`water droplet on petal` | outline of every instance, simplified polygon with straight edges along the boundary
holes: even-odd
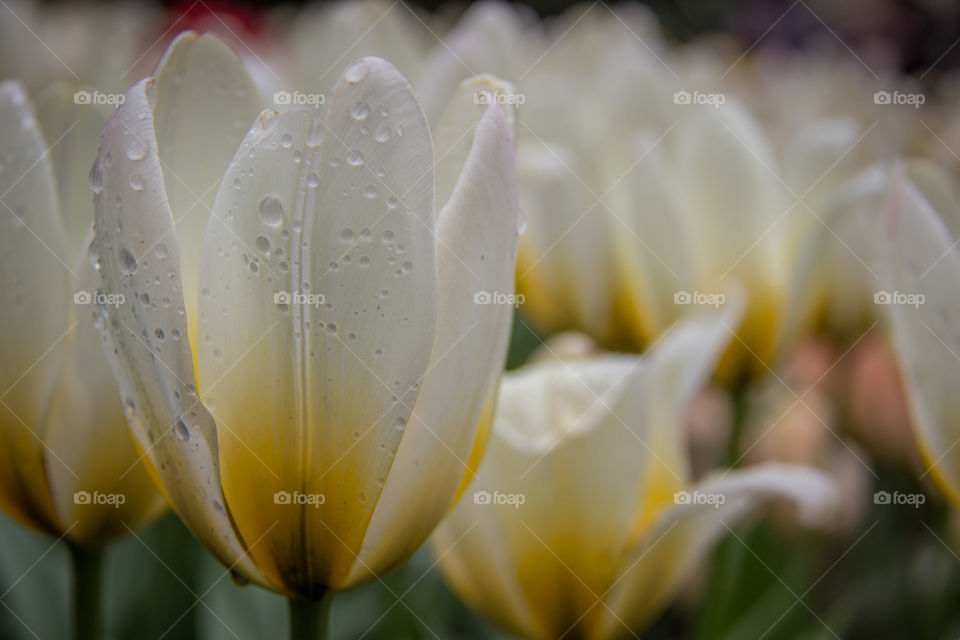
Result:
[[[126,153],[128,158],[135,161],[142,159],[147,154],[147,147],[140,139],[135,139],[128,145]]]
[[[367,62],[363,60],[361,60],[354,63],[345,70],[344,77],[349,84],[356,84],[362,82],[367,76],[369,72],[369,66]]]
[[[186,441],[190,439],[190,434],[189,430],[182,420],[178,420],[174,428],[174,433],[177,438],[182,441]]]
[[[122,249],[119,256],[119,262],[124,275],[130,275],[134,273],[137,267],[137,262],[133,255],[127,249]]]
[[[280,143],[283,148],[290,148],[293,143],[293,136],[289,133],[284,133],[280,139]]]
[[[276,227],[282,223],[284,212],[282,203],[280,199],[273,195],[267,195],[260,201],[259,210],[261,219],[267,226]]]
[[[355,104],[351,110],[350,114],[352,118],[358,121],[363,121],[368,117],[369,111],[369,107],[364,101],[360,101]]]
[[[378,127],[374,135],[374,139],[378,142],[383,143],[387,142],[390,138],[390,130],[389,126],[385,123],[381,123]]]
[[[307,178],[307,186],[311,188],[316,188],[319,182],[319,176],[315,173],[310,173]]]
[[[354,149],[350,150],[346,156],[346,160],[350,165],[355,166],[359,166],[363,164],[364,160],[362,153],[358,150]]]
[[[145,183],[143,178],[138,174],[134,174],[136,175],[131,176],[129,183],[131,188],[135,191],[140,191],[144,189]]]

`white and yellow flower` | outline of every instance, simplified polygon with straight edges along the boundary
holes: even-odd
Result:
[[[543,360],[503,376],[491,446],[465,496],[436,531],[431,542],[446,580],[464,601],[518,635],[528,638],[576,637],[598,639],[624,636],[647,625],[670,602],[684,579],[716,540],[764,501],[790,497],[809,521],[825,517],[836,502],[835,488],[826,475],[807,467],[773,464],[733,471],[692,483],[681,430],[683,417],[694,394],[705,382],[729,340],[740,303],[733,301],[721,315],[692,315],[673,326],[646,356],[587,356],[569,360]]]
[[[512,294],[518,215],[511,123],[503,109],[475,98],[501,86],[484,77],[465,82],[432,133],[410,86],[395,68],[380,58],[364,58],[348,67],[321,108],[263,112],[255,87],[238,59],[216,38],[187,33],[176,40],[153,76],[134,85],[105,129],[92,175],[100,269],[105,291],[127,295],[134,304],[109,310],[105,323],[111,361],[123,395],[137,404],[131,425],[171,503],[196,536],[223,562],[247,579],[277,591],[309,597],[348,587],[400,563],[420,545],[457,497],[484,449],[510,328],[512,305],[484,303]]]
[[[0,497],[0,507],[19,522],[84,547],[99,546],[112,537],[149,521],[164,509],[163,501],[151,482],[128,435],[121,400],[102,353],[93,321],[94,311],[105,303],[94,287],[94,271],[88,257],[93,212],[86,176],[106,114],[94,105],[75,103],[73,85],[52,84],[30,101],[23,85],[15,80],[0,83],[0,179],[0,291],[4,297],[0,309]]]

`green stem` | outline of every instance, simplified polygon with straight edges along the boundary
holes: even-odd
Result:
[[[74,640],[101,640],[101,618],[100,603],[103,551],[97,548],[85,548],[69,543],[73,572],[73,610]]]
[[[740,456],[740,442],[743,434],[748,412],[748,392],[746,384],[740,383],[732,390],[733,408],[733,420],[730,438],[726,455],[726,466],[733,467],[738,466],[737,461]]]
[[[289,599],[290,640],[326,640],[328,633],[329,616],[332,599],[332,594],[328,592],[320,598],[314,599],[295,597]]]

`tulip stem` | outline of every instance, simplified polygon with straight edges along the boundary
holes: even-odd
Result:
[[[318,599],[312,599],[293,597],[289,599],[290,640],[325,640],[328,636],[328,626],[329,616],[332,599],[332,593],[328,592]]]
[[[72,598],[73,610],[74,640],[99,640],[101,636],[100,630],[101,620],[100,603],[103,551],[97,548],[86,548],[73,544],[69,544],[73,573],[73,589]]]

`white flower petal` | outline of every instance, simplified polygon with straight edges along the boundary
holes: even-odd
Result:
[[[8,512],[27,522],[57,530],[42,464],[42,441],[45,416],[65,349],[64,339],[68,331],[70,270],[65,251],[55,184],[47,149],[22,85],[15,81],[0,82],[0,203],[0,326],[4,327],[0,339],[0,431],[3,446],[0,450],[0,500]]]
[[[422,389],[369,527],[354,574],[358,575],[398,562],[415,551],[447,511],[457,493],[472,476],[484,450],[492,424],[494,403],[511,331],[512,304],[476,304],[475,294],[481,292],[512,293],[517,239],[518,200],[510,125],[501,107],[494,105],[485,108],[472,136],[473,145],[457,184],[438,218],[438,267],[439,277],[437,331]]]
[[[263,581],[250,561],[226,513],[220,485],[216,425],[196,394],[192,351],[187,340],[187,323],[181,280],[180,258],[173,216],[165,194],[163,169],[157,154],[157,144],[146,91],[153,80],[145,79],[127,91],[125,101],[104,128],[99,154],[91,174],[94,202],[97,250],[104,293],[116,296],[100,308],[107,357],[125,403],[132,403],[129,422],[136,439],[152,463],[173,506],[194,534],[222,561],[250,579]]]
[[[226,168],[247,131],[264,105],[257,88],[240,59],[221,41],[214,36],[184,32],[171,44],[157,68],[154,83],[148,91],[165,191],[174,220],[183,277],[183,286],[191,338],[194,347],[199,267],[204,233],[217,190]],[[124,151],[138,156],[143,150],[138,146]]]
[[[225,496],[244,539],[270,533],[251,553],[265,572],[291,589],[343,586],[411,414],[434,339],[437,305],[437,266],[433,200],[433,151],[425,118],[408,84],[393,66],[378,58],[365,58],[348,67],[333,92],[325,114],[315,110],[291,111],[260,122],[251,132],[226,173],[207,232],[201,281],[199,341],[199,377],[202,397],[216,412]],[[316,508],[273,504],[276,490],[325,495],[325,502]]]
[[[35,99],[37,119],[50,150],[49,154],[57,187],[61,209],[62,225],[65,233],[66,249],[71,264],[81,252],[86,253],[88,247],[84,243],[93,220],[92,194],[88,185],[88,177],[90,166],[96,155],[101,133],[110,114],[107,106],[79,103],[74,99],[75,87],[68,83],[61,82],[49,86],[39,93]]]
[[[893,343],[900,362],[919,446],[931,474],[951,499],[960,503],[960,447],[955,446],[960,436],[960,395],[956,391],[955,381],[960,368],[960,300],[956,286],[960,278],[960,255],[949,232],[929,203],[900,171],[894,171],[890,179],[884,209],[883,244],[889,257],[880,275],[884,291],[891,295],[914,296],[915,305],[904,299],[883,306],[891,323]]]
[[[657,525],[624,560],[625,568],[604,598],[603,617],[595,637],[618,636],[626,627],[636,629],[646,625],[674,596],[682,581],[703,557],[718,537],[728,534],[740,521],[762,505],[774,500],[787,499],[796,504],[801,521],[809,525],[823,524],[838,506],[839,498],[835,484],[826,474],[812,468],[771,463],[705,480],[685,493],[692,502],[672,507],[663,514]]]

